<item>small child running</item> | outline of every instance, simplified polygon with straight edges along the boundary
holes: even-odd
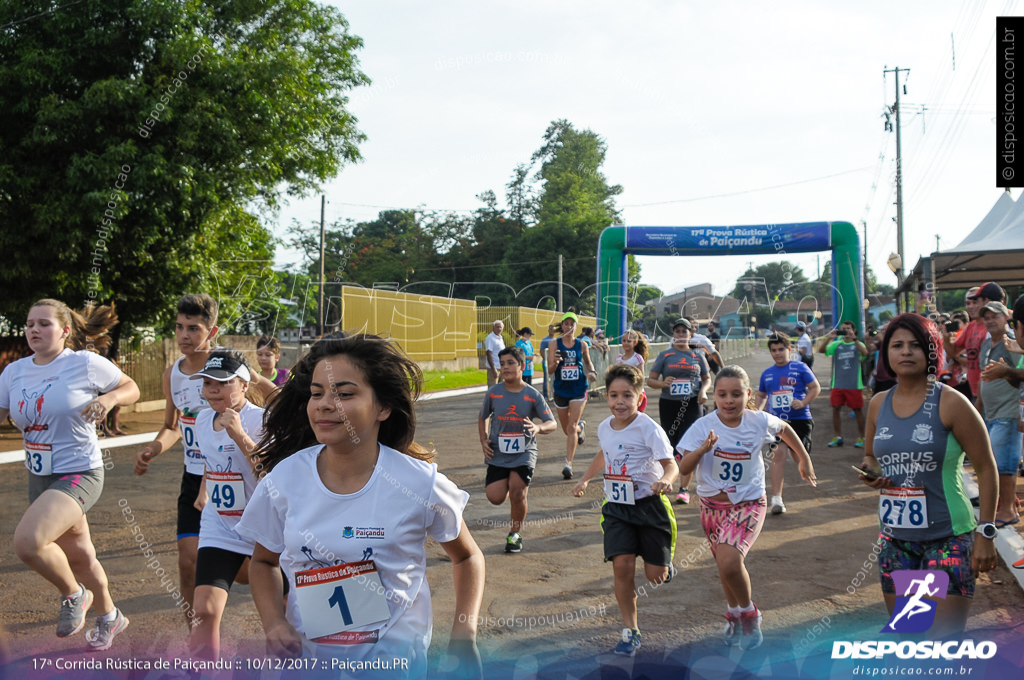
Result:
[[[613,562],[614,590],[625,627],[613,653],[632,657],[641,645],[641,634],[638,627],[635,581],[636,558],[639,554],[645,561],[645,575],[651,583],[659,585],[670,580],[675,570],[672,564],[676,537],[676,522],[670,502],[664,493],[673,490],[679,474],[668,438],[660,426],[647,415],[637,411],[644,384],[644,376],[637,367],[617,364],[609,369],[605,377],[607,401],[612,415],[600,424],[597,433],[603,455],[596,455],[584,475],[573,489],[574,496],[583,497],[589,481],[603,470],[606,499],[602,507],[601,525],[604,537],[604,559]]]
[[[799,437],[786,422],[766,412],[753,410],[752,393],[749,377],[740,366],[730,365],[722,368],[714,380],[715,411],[697,420],[683,436],[676,449],[682,454],[680,468],[683,474],[697,472],[702,524],[718,568],[720,580],[728,603],[724,640],[727,645],[737,645],[746,650],[757,648],[763,641],[761,629],[762,613],[752,601],[752,590],[744,559],[763,527],[767,506],[765,495],[765,467],[761,452],[763,445],[773,443],[777,434],[789,446],[797,458],[801,478],[816,487],[816,479],[810,458]]]
[[[547,403],[538,391],[524,381],[525,354],[519,346],[505,348],[499,351],[499,382],[487,391],[478,420],[480,440],[487,466],[486,479],[486,497],[491,504],[499,505],[510,499],[510,531],[505,540],[505,553],[519,553],[523,548],[521,533],[527,512],[527,495],[538,458],[537,435],[555,432],[557,423]],[[539,426],[533,422],[534,416],[542,421]]]

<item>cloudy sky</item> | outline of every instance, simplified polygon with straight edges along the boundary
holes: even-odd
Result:
[[[529,160],[550,121],[562,118],[600,135],[609,146],[604,171],[610,183],[624,186],[618,203],[627,225],[707,226],[842,220],[867,229],[868,261],[883,282],[896,283],[884,262],[896,248],[895,201],[896,135],[885,131],[883,113],[895,100],[894,67],[911,70],[900,74],[904,176],[905,254],[911,267],[920,255],[955,245],[979,222],[1001,193],[995,184],[995,16],[1020,14],[1018,2],[965,2],[946,0],[850,3],[790,0],[771,2],[634,0],[630,2],[529,0],[513,2],[378,0],[334,1],[366,44],[358,58],[373,84],[352,93],[351,105],[369,139],[362,147],[364,162],[347,168],[326,187],[328,220],[367,220],[386,207],[471,211],[480,205],[474,196],[489,188],[501,196],[515,165]],[[718,294],[728,292],[747,264],[771,257],[691,257],[682,269],[674,258],[641,257],[642,279],[669,292],[707,280]],[[280,223],[319,221],[320,199],[314,197],[291,204],[280,213]],[[811,278],[817,274],[818,255],[790,256]],[[284,250],[278,263],[295,263],[298,254]]]

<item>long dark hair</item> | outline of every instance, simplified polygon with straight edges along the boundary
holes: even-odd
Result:
[[[317,444],[306,410],[310,398],[312,377],[317,363],[329,357],[344,356],[363,372],[379,404],[390,409],[390,416],[380,423],[378,441],[402,453],[421,460],[432,461],[435,453],[413,441],[416,420],[414,404],[422,389],[422,372],[416,363],[407,357],[396,343],[372,334],[347,334],[342,332],[329,335],[318,341],[292,368],[290,380],[272,394],[264,418],[264,436],[257,446],[257,455],[267,472],[282,460],[302,449]]]
[[[888,349],[892,336],[896,330],[902,328],[910,332],[925,351],[927,364],[927,373],[932,378],[938,376],[944,364],[944,353],[942,337],[935,323],[925,317],[915,313],[908,312],[898,315],[889,321],[883,337],[879,352],[881,361],[885,370],[891,375],[896,375],[889,362]]]

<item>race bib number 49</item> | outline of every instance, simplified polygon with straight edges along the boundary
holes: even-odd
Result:
[[[221,516],[242,516],[246,501],[244,481],[241,473],[206,471],[208,485],[209,501]]]
[[[386,622],[390,616],[384,588],[374,562],[369,560],[296,572],[295,577],[295,596],[306,636],[315,639],[350,630],[363,629]]]

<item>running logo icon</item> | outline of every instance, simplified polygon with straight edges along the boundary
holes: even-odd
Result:
[[[950,575],[946,572],[930,570],[896,570],[892,574],[898,596],[890,620],[880,632],[885,633],[898,633],[902,634],[921,633],[929,629],[933,624],[937,605],[936,601],[923,599],[927,597],[945,599]]]

